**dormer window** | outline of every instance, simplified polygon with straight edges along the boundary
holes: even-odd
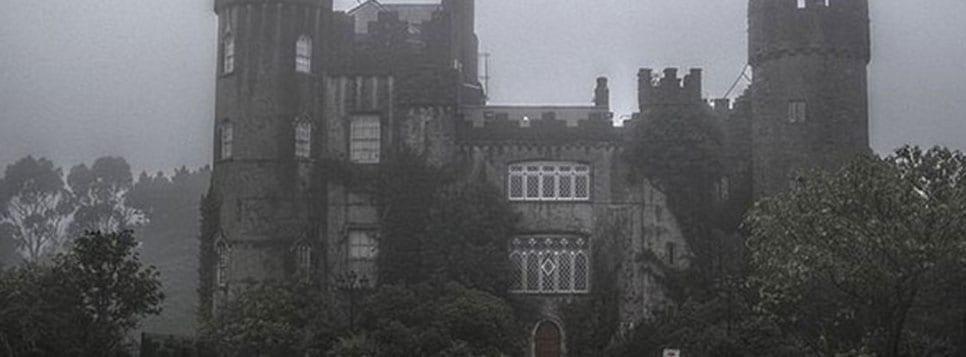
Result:
[[[295,154],[296,158],[307,159],[311,157],[312,124],[306,117],[299,117],[295,123]]]
[[[235,43],[234,36],[228,32],[223,39],[223,65],[222,70],[223,74],[229,74],[233,72],[235,67]]]
[[[219,152],[220,156],[220,159],[224,160],[232,158],[233,152],[233,127],[231,121],[226,120],[221,123],[219,128],[220,144],[220,148]]]
[[[300,36],[296,44],[296,62],[295,60],[296,71],[302,73],[311,73],[312,51],[312,39],[309,37],[304,35]]]
[[[590,183],[590,169],[588,165],[566,162],[526,162],[509,166],[508,183],[509,200],[514,201],[589,201]]]

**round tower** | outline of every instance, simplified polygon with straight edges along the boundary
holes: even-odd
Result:
[[[317,248],[318,225],[319,195],[317,187],[312,187],[312,172],[321,153],[324,124],[321,98],[322,82],[327,68],[332,16],[332,0],[215,0],[214,10],[218,16],[218,50],[213,164],[214,168],[210,195],[218,204],[216,222],[218,232],[215,237],[202,237],[213,240],[210,264],[212,286],[224,292],[232,282],[250,279],[258,280],[279,279],[312,266],[312,254]]]
[[[796,172],[817,168],[834,169],[855,156],[870,152],[867,83],[867,66],[870,60],[870,28],[868,0],[749,0],[749,62],[754,74],[752,87],[754,192],[756,197],[783,191],[796,179]]]

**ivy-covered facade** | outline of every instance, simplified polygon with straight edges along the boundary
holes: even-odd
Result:
[[[452,169],[456,180],[480,180],[498,188],[519,219],[506,247],[508,295],[532,308],[524,355],[543,356],[580,355],[589,346],[603,347],[618,340],[656,310],[672,303],[670,277],[697,265],[713,270],[721,263],[701,264],[721,251],[707,241],[717,234],[734,234],[737,217],[747,209],[758,176],[768,175],[767,184],[773,185],[772,162],[752,153],[764,150],[752,136],[769,134],[753,114],[791,94],[753,90],[733,104],[727,100],[706,101],[702,98],[701,71],[696,69],[681,78],[674,68],[656,76],[648,68],[638,72],[640,112],[622,126],[614,126],[606,78],[597,78],[593,102],[583,106],[489,106],[477,72],[478,41],[474,31],[474,0],[444,0],[435,5],[385,6],[371,0],[346,13],[333,11],[331,0],[217,0],[219,51],[212,186],[205,202],[201,279],[202,317],[210,317],[236,291],[250,281],[310,279],[333,289],[338,285],[375,286],[388,272],[379,272],[379,260],[386,247],[399,247],[380,234],[389,204],[400,205],[383,191],[368,189],[367,182],[402,152],[413,154],[428,165]],[[807,9],[815,13],[786,14],[783,8],[762,5],[760,17],[770,11],[783,16],[831,16],[854,8]],[[663,136],[694,140],[696,146],[652,145]],[[694,116],[703,129],[677,124],[676,117]],[[863,143],[849,143],[848,149],[827,148],[843,155]],[[811,121],[821,120],[799,110],[793,112]],[[688,172],[694,166],[712,168]]]

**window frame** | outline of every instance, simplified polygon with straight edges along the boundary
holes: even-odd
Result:
[[[308,276],[310,274],[313,268],[313,248],[308,242],[298,242],[294,248],[294,255],[297,271],[301,274]]]
[[[367,287],[373,287],[378,279],[378,273],[377,260],[379,256],[379,239],[377,230],[369,228],[349,228],[346,233],[346,248],[347,270],[353,273],[359,281],[365,281]],[[368,244],[357,244],[354,240],[355,237],[365,237]],[[365,253],[365,249],[369,249],[369,252]],[[364,269],[359,267],[364,265]]]
[[[236,45],[235,38],[229,30],[222,38],[222,75],[228,75],[234,73],[236,67],[235,59],[236,61]]]
[[[312,137],[314,129],[312,122],[306,116],[299,116],[295,121],[293,126],[294,132],[294,156],[298,159],[310,159],[312,154]]]
[[[509,164],[507,170],[507,196],[510,201],[517,202],[586,202],[591,200],[592,184],[592,169],[591,165],[578,162],[562,161],[525,161]]]
[[[231,252],[231,248],[229,244],[220,238],[219,241],[215,243],[216,264],[214,274],[215,272],[215,284],[217,287],[224,288],[228,286],[230,268]]]
[[[303,34],[299,36],[296,42],[295,57],[295,71],[299,73],[310,74],[312,73],[312,62],[313,42],[311,37]]]
[[[220,160],[231,160],[234,156],[234,142],[235,138],[234,131],[234,125],[230,120],[226,119],[221,121],[218,128],[219,142],[219,146],[218,151]]]
[[[509,257],[511,268],[511,282],[510,293],[528,295],[582,295],[591,293],[592,273],[590,241],[586,237],[570,235],[542,234],[515,237],[511,242]]]
[[[358,164],[378,164],[381,162],[382,140],[382,119],[380,115],[374,114],[357,114],[350,117],[348,138],[349,146],[349,156],[350,162]]]
[[[808,110],[807,101],[798,99],[788,101],[788,106],[787,121],[792,124],[803,123],[807,121],[808,117]]]

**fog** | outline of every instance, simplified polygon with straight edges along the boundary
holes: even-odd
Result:
[[[66,167],[105,155],[124,155],[136,170],[169,170],[180,165],[199,166],[210,162],[215,77],[216,21],[210,0],[1,0],[0,5],[0,166],[27,155],[45,156]],[[632,113],[636,106],[636,72],[638,67],[700,67],[705,69],[705,97],[720,97],[726,93],[746,63],[746,0],[477,0],[477,30],[483,52],[490,53],[490,99],[496,103],[589,103],[595,76],[610,77],[613,108],[618,116]],[[966,24],[961,18],[966,12],[966,2],[959,0],[931,0],[927,2],[872,0],[873,56],[870,72],[872,147],[883,154],[902,144],[943,145],[966,150],[966,102],[963,94],[966,89]],[[351,7],[356,0],[337,0],[337,8]],[[743,81],[731,95],[738,95],[746,85]]]

